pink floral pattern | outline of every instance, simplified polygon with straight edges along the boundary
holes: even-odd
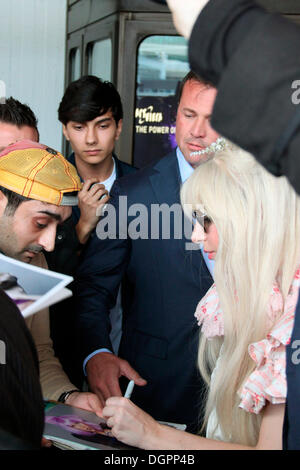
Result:
[[[296,271],[291,288],[286,300],[283,313],[279,319],[272,328],[266,338],[258,342],[253,343],[249,345],[248,350],[250,356],[256,364],[256,368],[250,375],[240,391],[241,400],[240,407],[247,411],[258,414],[266,404],[267,401],[273,404],[285,403],[287,392],[287,388],[285,368],[286,364],[286,345],[290,343],[293,326],[295,311],[297,303],[300,283],[300,268]],[[209,340],[216,336],[224,336],[224,322],[215,283],[199,303],[196,309],[195,315],[202,332]],[[276,318],[277,312],[283,309],[283,299],[277,284],[274,282],[267,313],[271,326]]]
[[[194,315],[197,319],[199,327],[202,325],[201,332],[208,338],[206,339],[211,339],[215,336],[224,336],[224,327],[223,314],[221,309],[217,292],[215,284],[213,284],[206,294],[198,304]]]

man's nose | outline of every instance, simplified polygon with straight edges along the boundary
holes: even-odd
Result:
[[[87,128],[86,137],[86,142],[91,145],[91,144],[95,144],[97,141],[96,130],[95,132],[94,128]]]
[[[194,120],[191,130],[191,134],[195,137],[202,138],[206,136],[207,132],[207,124],[205,119],[200,117],[199,117]]]
[[[53,251],[55,246],[56,232],[56,227],[46,227],[40,235],[37,241],[40,246],[42,246],[45,251],[49,252]]]

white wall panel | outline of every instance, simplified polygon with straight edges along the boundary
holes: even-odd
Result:
[[[40,141],[61,151],[62,140],[61,126],[57,119],[57,110],[64,91],[65,52],[67,1],[63,0],[0,0],[0,79],[6,84],[6,97],[12,96],[29,105],[35,113],[39,121]]]

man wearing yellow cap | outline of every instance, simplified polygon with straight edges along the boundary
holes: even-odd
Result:
[[[77,197],[82,185],[75,168],[58,152],[44,145],[24,139],[5,148],[0,154],[0,251],[6,255],[24,262],[47,268],[46,262],[42,250],[49,251],[54,250],[56,231],[58,226],[71,216],[71,207],[79,203]],[[100,413],[101,409],[96,394],[79,392],[68,379],[53,351],[49,330],[49,313],[47,308],[25,320],[35,342],[39,358],[40,370],[40,380],[44,397],[57,400]]]

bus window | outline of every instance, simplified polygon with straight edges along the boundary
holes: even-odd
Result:
[[[104,80],[111,81],[112,69],[112,42],[110,38],[105,38],[107,39],[97,41],[90,44],[88,50],[88,72],[90,75],[94,75]]]
[[[70,82],[79,79],[81,75],[81,59],[80,52],[79,48],[75,48],[70,51],[70,75],[69,73],[70,78]]]
[[[164,156],[176,147],[175,133],[176,109],[177,105],[175,96],[179,83],[189,70],[187,50],[187,42],[184,38],[177,36],[149,36],[141,42],[138,51],[137,72],[135,116],[134,149],[134,157],[133,162],[136,167],[140,168],[154,160]]]

